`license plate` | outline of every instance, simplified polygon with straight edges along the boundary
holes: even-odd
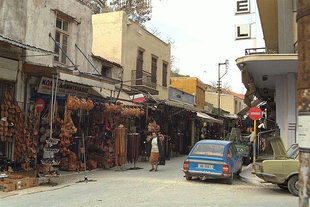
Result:
[[[215,167],[213,165],[203,164],[198,164],[198,168],[212,169]]]

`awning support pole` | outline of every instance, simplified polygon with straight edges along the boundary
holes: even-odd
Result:
[[[78,50],[85,58],[93,68],[98,74],[101,74],[94,65],[89,59],[82,51],[78,46],[76,43],[75,46]]]

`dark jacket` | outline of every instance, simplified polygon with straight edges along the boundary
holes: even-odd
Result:
[[[165,156],[162,144],[159,138],[157,136],[156,140],[157,138],[157,142],[159,151],[160,159],[164,159]],[[146,153],[148,157],[150,156],[151,152],[152,145],[151,142],[152,144],[152,139],[146,143]]]

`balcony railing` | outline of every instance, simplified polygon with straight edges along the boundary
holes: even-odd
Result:
[[[245,55],[249,55],[262,54],[275,54],[279,53],[275,50],[269,49],[265,47],[261,48],[249,48],[245,49]]]
[[[156,89],[156,83],[153,83],[151,77],[151,73],[148,72],[143,70],[141,71],[133,70],[131,76],[132,82],[132,86],[144,86],[152,89]]]

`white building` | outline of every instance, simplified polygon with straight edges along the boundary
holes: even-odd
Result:
[[[242,80],[247,90],[245,97],[245,101],[249,106],[255,96],[267,102],[266,106],[267,110],[267,118],[275,120],[280,130],[280,135],[285,146],[288,147],[296,142],[296,102],[295,104],[296,88],[297,56],[296,51],[297,34],[296,19],[296,0],[283,0],[279,1],[271,0],[257,0],[258,7],[266,46],[263,50],[257,50],[253,49],[249,50],[246,56],[241,57],[236,60],[237,65],[242,73]]]

